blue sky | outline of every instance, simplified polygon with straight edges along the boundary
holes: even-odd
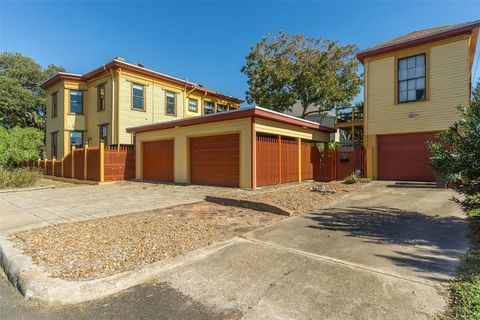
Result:
[[[480,1],[464,2],[457,1],[445,2],[359,2],[275,2],[271,1],[255,2],[222,1],[168,2],[155,1],[149,2],[4,2],[0,0],[0,51],[20,52],[32,57],[43,66],[53,63],[64,66],[68,72],[85,73],[118,56],[122,56],[132,63],[141,62],[148,68],[199,83],[227,94],[243,98],[247,89],[246,78],[240,71],[251,46],[266,34],[281,31],[293,34],[301,33],[310,36],[337,40],[344,44],[355,44],[362,49],[414,30],[480,19]],[[474,79],[480,77],[479,65]]]

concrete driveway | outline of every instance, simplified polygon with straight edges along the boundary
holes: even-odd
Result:
[[[435,189],[428,186],[375,182],[314,214],[291,218],[248,234],[245,239],[238,239],[223,249],[159,277],[157,283],[133,288],[124,293],[101,300],[68,307],[47,308],[25,304],[11,288],[0,285],[0,305],[4,306],[3,319],[38,318],[67,319],[69,314],[85,319],[127,319],[133,317],[140,319],[160,318],[173,319],[299,319],[431,319],[446,307],[442,285],[451,277],[458,263],[458,255],[467,249],[467,225],[461,213],[450,200],[452,191]]]
[[[210,307],[223,312],[238,310],[248,319],[426,319],[441,311],[446,302],[442,294],[442,284],[453,275],[458,262],[458,255],[467,249],[467,225],[461,213],[450,200],[452,191],[435,189],[425,185],[398,184],[383,182],[374,183],[316,213],[292,218],[247,234],[247,239],[173,274],[165,279],[172,287]]]
[[[65,223],[149,210],[205,200],[205,195],[222,192],[226,189],[221,188],[201,186],[183,186],[164,184],[157,184],[138,182],[121,182],[119,183],[90,186],[80,186],[7,193],[0,193],[0,235],[6,235],[17,231],[61,223]]]

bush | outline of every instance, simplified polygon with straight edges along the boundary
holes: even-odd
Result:
[[[21,169],[7,170],[0,167],[0,189],[24,188],[34,186],[40,180],[42,176],[40,172],[38,171],[26,169]]]
[[[358,176],[354,173],[352,173],[352,174],[348,176],[344,179],[344,183],[347,184],[355,184],[359,182],[359,180]]]
[[[12,169],[16,167],[19,162],[26,160],[35,160],[39,159],[44,145],[44,135],[41,130],[34,128],[23,128],[17,127],[8,130],[0,127],[0,167],[7,169]]]
[[[460,203],[464,210],[468,211],[473,209],[480,208],[480,99],[480,82],[472,91],[472,98],[470,106],[460,106],[461,118],[446,130],[440,133],[438,142],[429,142],[428,145],[432,154],[432,166],[435,172],[452,185],[454,190],[465,196],[464,200],[456,199],[456,202]]]
[[[357,175],[354,173],[352,173],[352,174],[345,178],[344,181],[345,184],[349,184],[364,183],[369,183],[373,180],[366,178],[362,178]]]

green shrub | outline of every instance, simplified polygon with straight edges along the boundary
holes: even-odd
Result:
[[[24,188],[33,186],[38,183],[42,176],[40,172],[35,170],[23,169],[6,170],[0,167],[0,189]]]
[[[480,217],[480,208],[476,208],[476,209],[469,210],[467,213],[469,217]]]
[[[355,184],[359,182],[359,177],[354,173],[352,173],[352,174],[345,178],[344,181],[345,184]]]
[[[39,159],[44,145],[44,135],[41,130],[34,128],[24,128],[16,127],[8,130],[0,127],[0,167],[7,169],[12,169],[16,167],[19,162],[26,160],[35,160]]]
[[[450,318],[455,319],[480,319],[480,219],[476,218],[470,218],[470,237],[471,247],[469,251],[461,257],[461,264],[458,270],[457,276],[451,285],[452,297],[451,302]],[[479,211],[479,209],[474,209]]]
[[[368,178],[360,178],[357,180],[361,183],[368,183],[372,182],[372,180]]]

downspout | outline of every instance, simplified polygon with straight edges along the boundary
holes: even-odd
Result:
[[[112,114],[111,129],[112,133],[111,134],[112,140],[112,144],[115,144],[116,134],[115,135],[116,130],[115,113],[115,102],[116,98],[115,93],[115,81],[113,71],[114,70],[110,69],[110,76],[112,83],[112,107],[111,116]],[[106,72],[105,66],[104,64],[104,68]],[[115,136],[115,140],[114,138]]]

